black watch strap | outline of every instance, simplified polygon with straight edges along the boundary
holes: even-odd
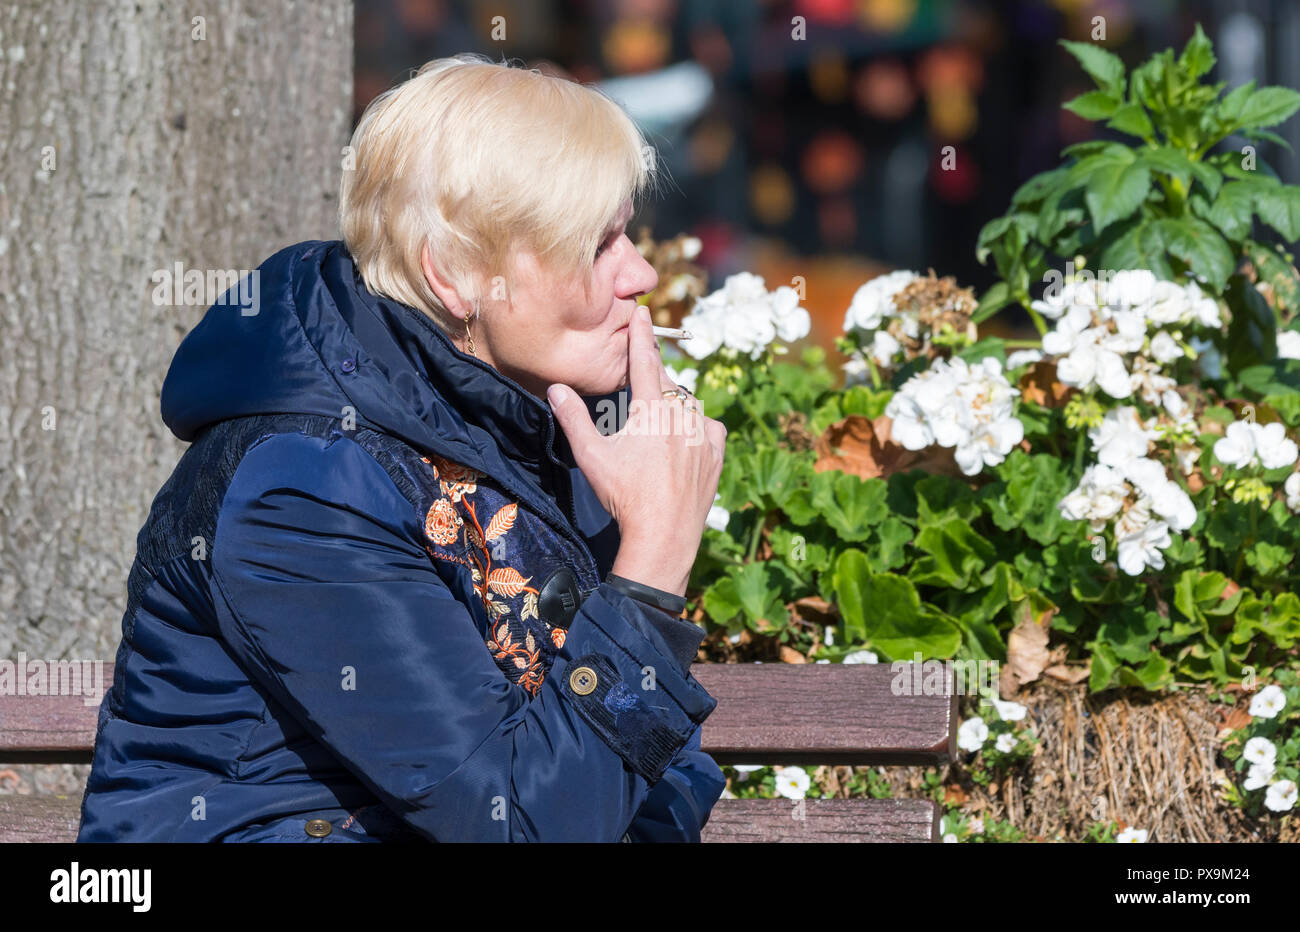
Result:
[[[638,583],[612,573],[606,575],[606,582],[630,597],[654,606],[675,615],[680,615],[686,607],[686,601],[684,597]]]

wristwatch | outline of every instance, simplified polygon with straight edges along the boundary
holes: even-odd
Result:
[[[630,597],[666,611],[679,617],[687,605],[684,597],[642,584],[611,573],[606,575],[606,581],[612,586]]]

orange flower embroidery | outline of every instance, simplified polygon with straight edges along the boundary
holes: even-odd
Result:
[[[454,542],[458,538],[460,520],[450,502],[443,497],[434,501],[427,514],[425,524],[425,534],[435,543],[441,545],[448,545]]]
[[[477,489],[477,480],[482,477],[481,473],[459,464],[435,457],[435,475],[439,476],[440,485],[444,494],[450,497],[453,502],[459,502],[465,494],[473,494]]]

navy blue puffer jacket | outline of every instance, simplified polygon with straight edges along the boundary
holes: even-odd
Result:
[[[137,542],[113,684],[101,704],[92,770],[83,802],[79,841],[695,841],[724,785],[722,772],[700,749],[700,726],[717,703],[688,673],[702,630],[627,596],[604,581],[618,548],[618,529],[585,481],[547,405],[490,366],[460,352],[423,313],[369,293],[342,243],[313,241],[283,249],[259,268],[257,312],[233,304],[214,304],[177,350],[162,391],[162,415],[170,430],[191,445],[155,500]]]

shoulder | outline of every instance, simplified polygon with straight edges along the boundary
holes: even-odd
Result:
[[[269,519],[276,513],[285,519],[338,521],[329,512],[344,512],[367,520],[391,533],[409,538],[415,524],[411,503],[369,448],[348,431],[335,430],[328,432],[282,431],[255,438],[239,461],[220,507],[219,527],[238,515]]]

